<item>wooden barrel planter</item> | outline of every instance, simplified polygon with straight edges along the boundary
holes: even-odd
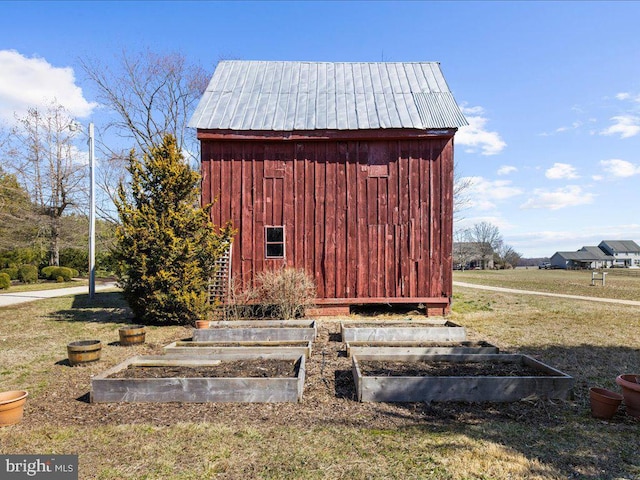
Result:
[[[123,327],[119,328],[120,345],[127,346],[139,344],[143,344],[145,341],[145,335],[146,333],[144,325],[130,325],[132,326]]]
[[[70,343],[67,346],[69,364],[73,366],[100,360],[102,344],[100,340],[83,340]]]
[[[24,406],[28,393],[25,391],[8,391],[0,393],[0,427],[7,426],[19,423],[23,417]]]

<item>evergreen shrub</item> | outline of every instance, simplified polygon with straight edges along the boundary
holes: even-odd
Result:
[[[0,273],[0,289],[4,290],[8,289],[11,285],[11,279],[8,274],[4,273]]]
[[[196,320],[205,319],[209,310],[207,294],[208,279],[215,272],[215,262],[230,244],[233,232],[230,224],[221,229],[212,224],[210,217],[210,206],[200,208],[200,175],[191,169],[183,157],[172,135],[165,135],[162,144],[156,146],[140,160],[131,152],[127,168],[131,176],[130,189],[120,183],[116,202],[120,223],[116,230],[116,244],[113,251],[117,274],[124,296],[136,317],[136,322],[144,324],[194,324]]]
[[[38,270],[36,266],[32,265],[21,265],[18,270],[18,279],[20,282],[29,284],[32,283],[36,283],[38,279]]]

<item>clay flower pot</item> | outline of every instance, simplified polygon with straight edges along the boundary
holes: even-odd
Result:
[[[70,343],[67,345],[68,357],[69,363],[73,366],[96,361],[100,359],[102,345],[100,340],[83,340]]]
[[[199,329],[209,328],[209,326],[210,322],[206,320],[197,320],[196,323],[196,328]]]
[[[119,328],[120,345],[127,346],[139,344],[143,344],[145,341],[145,337],[146,333],[144,325],[132,325],[125,327]]]
[[[640,418],[640,375],[634,374],[625,374],[617,376],[616,383],[622,388],[622,392],[627,414],[631,416]]]
[[[18,423],[22,420],[24,407],[28,393],[25,391],[8,391],[0,393],[0,427],[11,425]]]
[[[615,415],[623,399],[622,395],[603,388],[592,387],[590,390],[590,397],[591,413],[595,418],[610,419]]]

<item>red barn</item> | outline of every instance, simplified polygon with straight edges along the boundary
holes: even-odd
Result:
[[[446,83],[438,63],[355,63],[224,61],[219,64],[191,120],[201,144],[202,204],[217,200],[212,211],[212,220],[219,225],[231,220],[238,231],[232,251],[232,276],[249,286],[260,271],[286,266],[304,269],[317,280],[317,305],[331,311],[348,311],[349,305],[382,303],[424,304],[429,315],[448,312],[452,293],[453,141],[457,128],[467,124]]]

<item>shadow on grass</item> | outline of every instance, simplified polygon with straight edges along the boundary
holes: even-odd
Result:
[[[637,447],[640,436],[640,420],[626,415],[624,404],[610,422],[591,417],[589,402],[589,387],[598,386],[619,392],[615,379],[620,373],[637,373],[640,369],[640,349],[586,345],[572,347],[546,346],[524,348],[519,351],[574,377],[573,400],[527,400],[509,403],[431,402],[396,403],[397,408],[392,412],[380,407],[379,412],[406,420],[415,420],[418,425],[402,428],[429,431],[438,426],[449,430],[453,429],[479,442],[491,441],[508,449],[517,451],[533,462],[532,470],[527,473],[527,478],[539,475],[548,479],[552,469],[562,478],[601,479],[640,479],[640,452]],[[349,372],[336,372],[336,397],[349,398],[345,383]],[[543,465],[539,468],[535,466],[538,461]],[[339,377],[341,386],[338,392]]]
[[[80,295],[75,296],[72,304],[72,308],[68,310],[60,310],[52,312],[49,316],[55,321],[74,322],[115,323],[132,323],[134,317],[126,302],[120,292],[97,292],[91,300],[88,294]]]

